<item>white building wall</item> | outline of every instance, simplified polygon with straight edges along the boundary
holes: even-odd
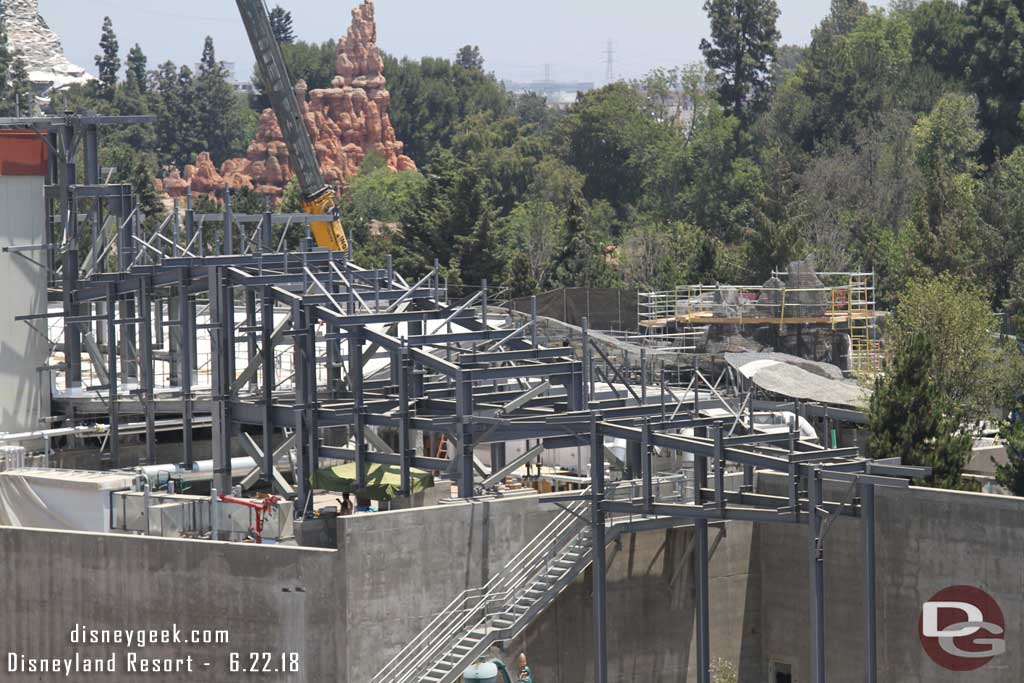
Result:
[[[17,315],[45,314],[47,309],[46,275],[43,268],[23,256],[45,263],[43,251],[32,251],[22,254],[0,253],[0,432],[21,432],[43,428],[40,419],[49,415],[50,392],[47,374],[38,369],[48,361],[48,341],[32,328],[46,331],[46,320],[38,320],[32,325],[14,320]],[[44,178],[34,176],[0,176],[0,247],[41,244],[45,241]]]

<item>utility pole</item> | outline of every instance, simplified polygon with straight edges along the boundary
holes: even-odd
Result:
[[[613,41],[609,39],[604,52],[606,69],[606,83],[610,84],[615,81],[614,68],[614,62],[615,50]]]

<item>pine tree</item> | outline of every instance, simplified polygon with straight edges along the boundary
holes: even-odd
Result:
[[[98,89],[100,96],[110,99],[114,95],[118,79],[118,73],[121,67],[121,63],[118,52],[119,48],[118,41],[113,29],[111,20],[109,16],[104,18],[101,37],[99,45],[101,54],[95,56],[95,63],[99,72]]]
[[[269,16],[272,30],[278,42],[284,44],[291,44],[295,42],[295,37],[291,12],[277,5],[270,11]]]
[[[126,87],[133,92],[140,94],[146,94],[148,89],[148,84],[147,59],[139,44],[135,44],[129,51],[126,61]]]
[[[479,46],[467,45],[459,49],[455,63],[459,66],[470,71],[483,72],[484,62]]]
[[[708,66],[720,75],[719,86],[719,100],[724,107],[737,117],[745,120],[763,105],[770,90],[770,77],[780,34],[775,24],[780,12],[775,0],[706,0],[704,6],[711,22],[711,41],[702,40],[700,46]]]
[[[195,82],[195,90],[199,137],[205,144],[215,163],[221,163],[235,153],[240,142],[241,127],[238,123],[238,101],[233,87],[228,80],[228,73],[222,63],[217,60],[212,38],[208,36],[205,42],[198,75]]]
[[[489,279],[492,283],[500,270],[500,261],[497,255],[498,251],[496,228],[497,214],[496,210],[489,206],[483,206],[480,212],[480,216],[470,235],[456,238],[461,247],[459,261],[462,265],[463,280],[474,286],[479,285],[483,279]]]
[[[195,161],[195,155],[203,149],[203,142],[199,138],[196,87],[192,71],[186,66],[178,67],[171,61],[159,65],[154,77],[154,95],[151,99],[157,119],[155,130],[160,164],[170,164],[181,167]]]
[[[23,116],[32,116],[35,112],[35,96],[33,87],[29,77],[26,64],[20,55],[15,53],[9,72],[9,97],[12,104],[12,111]]]
[[[146,218],[153,218],[162,215],[165,209],[156,191],[152,172],[144,157],[140,155],[131,171],[130,182],[137,197],[140,210]]]
[[[823,33],[833,37],[850,34],[859,19],[868,14],[869,9],[864,0],[831,0],[831,7],[829,15],[822,21],[820,26],[814,31],[816,37],[824,37]]]
[[[933,352],[931,344],[924,335],[918,334],[899,348],[885,374],[877,379],[870,406],[868,452],[875,459],[899,457],[905,465],[928,466],[932,468],[932,475],[924,480],[928,486],[951,489],[969,489],[973,486],[961,476],[970,454],[972,442],[969,434],[959,433],[960,423],[954,406],[944,399],[932,377]]]
[[[1000,432],[1000,436],[1004,441],[1007,459],[1005,463],[996,463],[996,482],[1016,496],[1024,496],[1024,397],[1018,397],[1014,408],[1008,420],[1004,423]]]
[[[566,211],[566,222],[565,239],[556,270],[555,279],[564,287],[596,287],[608,284],[610,277],[609,269],[604,260],[599,241],[587,222],[586,207],[582,197],[575,196],[570,199]]]

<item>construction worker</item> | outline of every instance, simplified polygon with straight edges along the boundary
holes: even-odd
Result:
[[[533,683],[532,673],[527,663],[525,652],[520,652],[518,665],[519,671],[518,683]]]

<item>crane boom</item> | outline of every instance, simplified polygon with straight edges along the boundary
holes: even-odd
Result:
[[[303,197],[304,208],[307,213],[329,217],[328,221],[310,223],[311,231],[318,245],[336,251],[348,251],[348,242],[339,217],[334,189],[324,182],[313,146],[277,41],[274,35],[264,0],[236,0],[266,91],[290,152],[291,164],[297,176]]]

